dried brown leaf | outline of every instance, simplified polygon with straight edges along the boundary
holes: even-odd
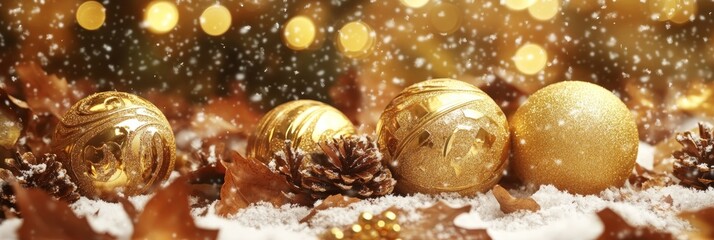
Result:
[[[688,221],[691,223],[695,230],[687,234],[692,239],[714,239],[714,207],[708,207],[710,208],[699,209],[701,210],[690,212],[684,212],[679,214],[679,217]]]
[[[66,202],[55,199],[42,190],[36,189],[25,189],[21,187],[15,182],[13,186],[17,199],[17,204],[23,217],[23,221],[18,231],[19,239],[113,239],[111,235],[97,233],[93,230],[85,218],[77,217]]]
[[[639,164],[635,164],[635,168],[633,170],[631,175],[628,180],[631,185],[641,189],[646,189],[654,187],[663,187],[668,186],[674,184],[673,180],[668,173],[660,173],[647,169],[643,167]]]
[[[17,65],[16,70],[20,81],[12,86],[7,86],[5,89],[11,98],[11,102],[16,106],[26,111],[22,116],[22,120],[24,127],[24,136],[26,147],[35,154],[39,155],[50,152],[50,146],[51,142],[47,139],[52,139],[52,135],[59,118],[77,101],[90,93],[95,92],[95,84],[85,79],[81,80],[75,81],[70,85],[64,78],[60,78],[55,75],[48,75],[36,62],[25,62]]]
[[[359,202],[360,200],[359,198],[347,197],[340,194],[332,195],[326,198],[318,205],[313,208],[305,217],[300,220],[300,223],[307,223],[319,212],[331,208],[339,208],[346,207],[353,203]]]
[[[418,214],[422,216],[419,221],[410,223],[402,223],[402,231],[400,235],[402,239],[466,239],[474,240],[479,239],[485,240],[491,238],[485,229],[467,229],[456,226],[454,222],[455,218],[461,214],[469,212],[471,208],[469,205],[457,208],[453,208],[441,201],[430,207],[417,210]],[[396,212],[403,212],[397,209],[391,208],[389,210]]]
[[[534,200],[530,197],[526,198],[516,198],[511,195],[508,191],[499,185],[495,185],[492,190],[493,194],[498,202],[500,206],[501,211],[507,214],[515,212],[521,210],[525,210],[535,212],[540,210],[540,205]]]
[[[601,240],[636,240],[640,239],[645,240],[670,240],[675,238],[669,233],[661,232],[651,227],[634,227],[629,224],[619,215],[609,208],[606,208],[596,213],[604,225],[603,233],[596,239]]]
[[[289,185],[284,177],[272,171],[264,164],[255,159],[249,158],[245,158],[236,152],[233,152],[231,160],[222,162],[226,169],[225,181],[221,189],[221,199],[216,206],[216,212],[221,215],[225,216],[237,213],[241,209],[246,207],[253,203],[264,201],[277,206],[290,203],[303,204],[307,204],[306,196],[291,194]]]
[[[177,179],[167,187],[158,191],[147,203],[143,212],[136,217],[134,221],[134,232],[131,239],[217,239],[218,230],[203,229],[196,226],[193,217],[191,216],[189,204],[189,186],[185,177]]]
[[[28,107],[36,114],[49,113],[59,118],[63,115],[80,96],[76,96],[72,95],[72,90],[67,82],[65,78],[60,78],[55,75],[48,75],[40,66],[33,62],[20,63],[16,68],[20,81],[24,82],[23,87],[23,92],[25,96]]]

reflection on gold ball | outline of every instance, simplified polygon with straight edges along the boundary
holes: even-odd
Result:
[[[474,86],[457,80],[445,79],[435,79],[412,85],[401,92],[386,108],[381,117],[377,126],[378,144],[397,181],[396,189],[403,193],[426,193],[455,192],[466,195],[490,189],[500,178],[504,169],[509,148],[509,137],[508,126],[505,115],[494,101],[482,91]]]
[[[53,151],[57,154],[73,180],[77,183],[80,193],[86,196],[94,196],[106,192],[118,190],[130,195],[145,193],[166,180],[173,169],[175,158],[175,144],[172,130],[167,120],[158,108],[146,100],[131,94],[119,92],[103,92],[94,94],[79,101],[65,114],[57,126],[53,141]]]
[[[354,134],[355,130],[354,126],[347,117],[338,110],[328,105],[321,102],[309,100],[297,100],[280,105],[267,113],[259,122],[256,132],[249,137],[247,148],[247,155],[267,164],[272,160],[274,154],[284,149],[285,141],[290,139],[293,147],[297,147],[305,153],[306,162],[310,162],[312,153],[322,153],[317,143],[335,137]]]
[[[548,86],[536,92],[516,111],[511,122],[513,137],[513,158],[511,166],[515,174],[525,182],[531,184],[552,184],[561,189],[580,194],[595,194],[609,187],[622,185],[631,172],[635,163],[638,145],[637,127],[630,112],[622,101],[608,90],[590,83],[574,81],[567,81]]]

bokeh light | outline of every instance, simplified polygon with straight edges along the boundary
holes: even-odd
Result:
[[[175,27],[178,22],[179,13],[175,4],[167,1],[157,1],[149,4],[145,11],[145,16],[143,24],[150,31],[154,33],[160,34],[169,32]]]
[[[696,16],[697,10],[697,1],[695,0],[683,0],[679,2],[677,10],[670,20],[676,23],[680,24],[685,23],[689,21],[695,16]]]
[[[447,34],[452,33],[458,29],[460,24],[461,18],[461,11],[456,5],[449,3],[440,3],[430,9],[429,13],[429,17],[430,25],[438,32],[443,34]]]
[[[697,5],[696,0],[649,0],[649,6],[652,16],[652,18],[661,21],[667,21],[669,20],[676,23],[684,23],[689,21],[696,14],[697,10]]]
[[[528,7],[528,12],[533,18],[538,20],[545,21],[552,19],[558,13],[559,9],[559,0],[537,0],[534,4]]]
[[[312,45],[315,40],[316,36],[316,27],[314,23],[310,18],[303,16],[297,16],[290,19],[285,26],[283,30],[283,38],[286,45],[290,48],[294,50],[303,50],[308,48]]]
[[[338,37],[338,47],[343,54],[349,57],[360,57],[366,55],[374,45],[376,36],[370,26],[363,22],[359,21],[355,21],[346,24],[339,30]]]
[[[513,60],[518,70],[519,71],[524,74],[531,75],[535,74],[543,70],[546,65],[548,58],[546,51],[541,46],[536,44],[529,43],[520,47],[517,51],[515,55],[512,60]]]
[[[105,10],[104,6],[100,3],[95,1],[88,1],[83,3],[77,8],[76,15],[76,19],[79,25],[83,28],[87,30],[95,30],[100,28],[103,24],[105,20],[106,16]]]
[[[522,10],[527,8],[531,6],[537,2],[539,0],[506,0],[505,3],[505,5],[509,8],[513,10]]]
[[[429,1],[430,0],[400,0],[400,2],[404,5],[408,7],[415,8],[420,8],[426,5]]]
[[[216,4],[205,9],[200,17],[200,25],[203,31],[207,34],[213,36],[218,36],[224,34],[230,27],[232,23],[232,19],[230,11],[224,6]]]

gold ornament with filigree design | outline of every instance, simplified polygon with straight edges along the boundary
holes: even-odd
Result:
[[[77,184],[81,193],[86,196],[97,196],[105,192],[120,191],[130,195],[146,193],[167,179],[173,168],[175,160],[175,142],[172,130],[166,118],[158,108],[146,100],[131,94],[119,92],[103,92],[94,94],[79,101],[65,114],[56,129],[52,145],[55,153],[59,155],[68,173]]]
[[[495,185],[502,175],[508,155],[510,140],[507,120],[504,114],[496,103],[484,92],[472,85],[461,81],[448,79],[436,79],[419,83],[406,88],[388,105],[380,118],[377,128],[378,144],[397,182],[396,191],[404,193],[428,193],[455,192],[468,195],[488,190]]]
[[[338,110],[321,102],[310,100],[297,100],[282,104],[270,111],[259,121],[257,130],[249,139],[247,145],[247,156],[268,164],[276,153],[283,151],[286,140],[291,142],[292,146],[300,149],[305,157],[305,164],[312,164],[312,155],[323,153],[318,143],[334,138],[338,138],[343,135],[350,135],[355,133],[354,126],[347,117]]]

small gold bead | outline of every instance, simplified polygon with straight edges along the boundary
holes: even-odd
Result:
[[[396,224],[392,225],[392,231],[397,232],[397,233],[401,231],[401,226],[399,224]]]
[[[382,214],[386,219],[393,221],[396,220],[397,216],[395,215],[397,214],[391,211],[387,211]]]
[[[363,212],[360,216],[360,218],[367,221],[371,221],[372,220],[374,216],[371,213],[367,212]]]
[[[383,220],[378,220],[376,226],[379,228],[384,228],[386,226],[386,222]]]
[[[345,236],[343,231],[337,228],[332,228],[330,231],[334,239],[344,239]]]
[[[358,233],[362,231],[362,226],[358,224],[353,224],[351,228],[351,229],[354,233]]]

